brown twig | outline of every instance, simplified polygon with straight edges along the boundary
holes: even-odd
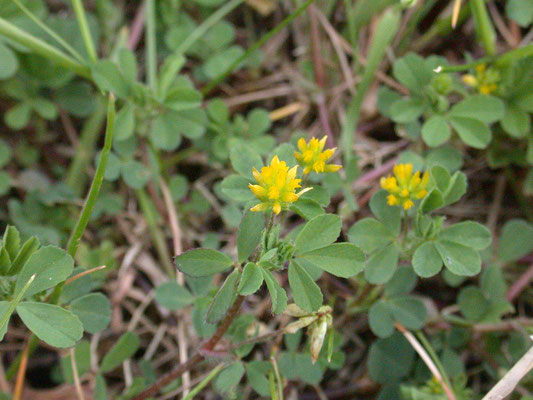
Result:
[[[127,45],[130,50],[134,50],[137,46],[143,34],[144,26],[144,17],[145,13],[144,4],[140,5],[135,16],[131,27]]]
[[[507,299],[510,303],[528,286],[531,280],[533,280],[533,263],[528,268],[511,286],[508,290],[507,295]]]
[[[20,364],[17,373],[15,387],[13,396],[13,400],[21,400],[22,392],[24,384],[28,360],[30,349],[30,341],[28,340],[25,345],[22,355]]]
[[[180,364],[173,370],[161,378],[149,387],[134,397],[132,400],[144,400],[157,394],[160,390],[182,374],[195,366],[205,358],[202,352],[211,352],[229,328],[231,324],[238,314],[244,299],[244,296],[238,296],[236,300],[215,332],[205,345],[201,349],[197,351],[193,357],[189,359],[186,363]]]

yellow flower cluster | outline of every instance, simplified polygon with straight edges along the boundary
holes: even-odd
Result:
[[[387,201],[390,206],[402,205],[405,210],[407,210],[414,206],[413,200],[424,198],[428,193],[426,189],[429,178],[429,173],[426,171],[421,178],[419,170],[413,174],[413,164],[399,164],[394,166],[393,171],[394,176],[382,177],[380,183],[382,188],[386,190],[390,193],[387,197]]]
[[[312,171],[319,173],[335,172],[342,168],[340,165],[326,164],[326,161],[332,157],[336,149],[337,148],[328,149],[324,150],[327,138],[325,135],[322,139],[312,138],[308,143],[301,137],[298,141],[298,148],[301,152],[295,152],[294,155],[299,164],[303,169],[303,174],[308,174]]]
[[[299,196],[312,188],[306,188],[297,193],[296,189],[301,187],[300,183],[302,179],[296,179],[298,165],[290,169],[284,161],[280,161],[278,157],[274,155],[269,166],[262,167],[261,172],[254,168],[253,175],[258,184],[249,184],[249,187],[252,192],[261,202],[249,210],[256,212],[261,211],[272,210],[275,214],[279,214],[282,209],[286,209],[292,203],[298,200]]]
[[[482,94],[490,94],[498,89],[498,83],[500,80],[500,75],[498,71],[493,68],[487,68],[486,64],[480,64],[475,67],[475,75],[469,74],[462,76],[463,81],[469,86],[476,88]]]

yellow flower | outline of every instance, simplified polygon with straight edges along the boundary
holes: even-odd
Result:
[[[462,78],[463,82],[469,86],[477,89],[479,93],[488,95],[494,92],[498,89],[498,84],[500,80],[500,74],[496,69],[492,68],[487,68],[486,64],[480,64],[475,67],[475,75],[470,74],[464,75]]]
[[[406,210],[414,206],[413,200],[422,199],[428,194],[426,188],[429,178],[429,173],[426,171],[421,178],[419,170],[413,174],[413,164],[399,164],[394,166],[393,171],[394,176],[382,177],[380,183],[382,188],[388,191],[387,201],[388,205],[393,206],[401,205]]]
[[[342,165],[326,164],[326,161],[332,157],[336,149],[337,148],[328,149],[324,150],[327,138],[325,135],[320,141],[316,138],[312,138],[307,144],[304,138],[300,138],[298,141],[298,147],[300,151],[294,153],[295,158],[303,169],[303,174],[308,174],[312,171],[319,173],[335,172],[342,168]]]
[[[295,179],[298,167],[297,165],[290,169],[284,161],[280,161],[278,157],[274,155],[269,166],[262,167],[261,172],[253,167],[253,175],[258,184],[249,184],[249,187],[252,192],[261,202],[249,210],[256,212],[259,211],[265,211],[271,209],[275,214],[279,214],[282,209],[286,209],[290,204],[298,200],[300,195],[312,188],[307,188],[297,193],[294,191],[300,187],[301,179]]]

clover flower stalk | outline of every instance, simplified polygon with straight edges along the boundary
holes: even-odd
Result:
[[[342,165],[327,164],[327,161],[332,157],[336,150],[336,148],[324,149],[327,140],[327,136],[325,136],[321,139],[313,138],[306,142],[304,138],[299,138],[297,145],[300,152],[295,152],[294,155],[300,166],[302,167],[304,175],[308,174],[313,171],[317,173],[324,173],[335,172],[342,168]]]
[[[429,175],[427,171],[421,176],[420,171],[416,171],[413,175],[413,164],[396,164],[393,169],[393,176],[382,177],[380,183],[382,188],[389,192],[387,199],[388,206],[402,206],[405,211],[415,206],[413,201],[423,199],[428,193],[426,189],[429,179]]]
[[[284,161],[280,161],[278,157],[274,156],[271,161],[269,166],[262,167],[261,172],[254,168],[252,172],[254,177],[258,184],[249,184],[250,189],[256,198],[260,200],[260,203],[249,209],[254,212],[272,210],[275,215],[279,214],[283,209],[287,209],[291,204],[297,201],[302,194],[313,188],[306,188],[296,193],[296,189],[300,188],[301,179],[296,178],[298,166],[295,166],[290,169]]]

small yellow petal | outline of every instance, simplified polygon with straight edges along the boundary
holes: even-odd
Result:
[[[267,194],[267,190],[263,187],[259,185],[255,185],[249,184],[249,187],[253,194],[260,199],[266,197],[268,193]]]
[[[414,206],[414,203],[409,199],[407,200],[405,200],[403,204],[403,208],[406,210],[407,210]]]
[[[272,208],[274,213],[277,215],[278,214],[281,212],[281,204],[277,201],[276,201],[273,206]]]
[[[251,208],[250,207],[250,211],[255,212],[265,211],[268,207],[268,204],[266,203],[260,203],[255,206]]]
[[[397,197],[391,194],[387,196],[387,203],[388,205],[393,206],[398,205],[399,202]]]
[[[325,171],[323,172],[330,173],[335,172],[341,169],[342,167],[341,165],[329,164],[325,166]]]
[[[297,145],[300,151],[303,152],[307,149],[307,145],[305,140],[304,138],[300,138],[297,143]]]

